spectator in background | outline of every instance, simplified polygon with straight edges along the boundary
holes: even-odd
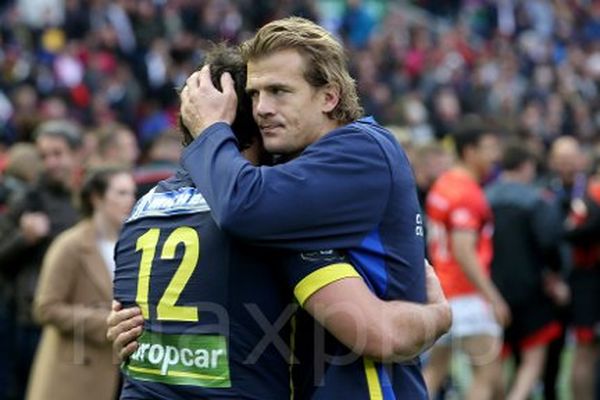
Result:
[[[174,174],[179,165],[179,161],[183,147],[180,138],[175,135],[173,131],[165,131],[158,134],[153,138],[147,142],[143,151],[139,167],[135,169],[134,174],[135,181],[138,186],[137,193],[137,198],[139,198],[159,182],[168,178]]]
[[[439,139],[443,138],[452,133],[456,129],[461,117],[461,106],[458,98],[455,92],[450,88],[441,88],[436,94],[433,99],[433,110],[434,110],[432,118],[433,122],[435,136]]]
[[[438,143],[432,143],[427,145],[417,146],[413,151],[411,161],[414,171],[418,194],[421,206],[425,208],[425,201],[431,187],[438,178],[449,169],[451,168],[454,160],[453,155],[448,150]]]
[[[375,27],[375,22],[366,7],[362,4],[362,0],[346,0],[346,8],[342,17],[340,32],[351,49],[362,49],[366,47],[369,41],[372,32]]]
[[[33,321],[31,313],[33,298],[41,263],[48,246],[57,235],[74,224],[79,218],[78,213],[72,202],[72,194],[76,192],[79,168],[79,152],[81,144],[81,132],[75,124],[66,120],[53,120],[41,124],[34,133],[37,148],[43,163],[43,170],[41,180],[19,198],[14,197],[9,204],[7,213],[0,218],[0,267],[14,289],[16,324],[14,340],[16,384],[17,399],[23,397],[30,367],[41,330]]]
[[[36,183],[41,172],[41,161],[34,145],[27,143],[19,143],[12,146],[8,151],[7,164],[0,182],[0,214],[6,211],[7,204],[9,203],[11,198],[22,198],[23,194],[33,185]]]
[[[40,116],[38,110],[39,94],[33,86],[25,84],[14,89],[11,94],[10,98],[12,105],[12,114],[6,122],[5,126],[6,132],[3,134],[11,141],[27,141],[32,140],[32,134],[34,129],[40,122]]]
[[[525,400],[530,397],[535,386],[543,373],[548,343],[561,335],[561,325],[556,321],[552,301],[544,291],[543,274],[548,265],[549,258],[557,247],[561,232],[559,215],[551,205],[532,184],[535,177],[536,163],[533,153],[529,152],[523,143],[515,142],[505,147],[502,162],[503,171],[499,179],[486,190],[487,197],[493,212],[494,220],[492,271],[492,280],[509,305],[512,318],[510,325],[506,327],[504,336],[505,350],[515,352],[517,367],[515,376],[506,398],[510,400]]]
[[[122,225],[129,214],[135,200],[135,185],[129,169],[120,167],[102,167],[89,173],[81,189],[80,200],[83,220],[57,237],[49,248],[45,257],[36,293],[33,311],[36,319],[43,327],[43,332],[28,385],[27,400],[59,399],[64,400],[111,400],[115,398],[118,381],[118,365],[113,359],[112,347],[106,338],[106,319],[109,313],[112,297],[112,279],[115,267],[113,258],[114,248]]]
[[[97,134],[98,140],[97,151],[99,160],[95,161],[109,164],[117,164],[133,168],[136,164],[139,154],[139,150],[135,134],[127,127],[121,124],[114,123],[101,128]]]
[[[573,200],[571,209],[566,224],[568,229],[566,237],[572,247],[572,255],[573,267],[569,279],[572,293],[571,324],[575,332],[576,344],[571,377],[573,398],[580,400],[590,400],[597,399],[594,395],[597,365],[600,355],[600,349],[598,343],[600,328],[600,163],[596,162],[594,174],[588,180],[581,196]]]
[[[32,8],[33,1],[11,2],[0,11],[0,57],[3,61],[0,84],[13,109],[8,128],[11,142],[24,139],[35,115],[35,104],[49,97],[53,104],[47,115],[61,110],[59,98],[66,100],[68,113],[83,122],[97,125],[115,119],[131,127],[138,126],[150,102],[158,100],[162,109],[173,108],[178,101],[172,86],[180,86],[201,59],[204,40],[226,39],[237,44],[267,20],[291,14],[304,15],[336,30],[348,42],[351,69],[357,71],[359,93],[367,110],[385,124],[402,124],[402,112],[394,112],[394,106],[419,98],[427,107],[418,127],[433,127],[436,135],[446,135],[446,124],[459,119],[467,112],[502,115],[509,125],[529,125],[548,142],[567,131],[586,141],[591,141],[599,127],[598,110],[599,51],[594,41],[599,12],[594,2],[529,2],[504,1],[494,2],[371,2],[348,0],[335,16],[328,11],[335,8],[313,0],[276,2],[263,1],[158,2],[146,0],[138,2],[127,1],[83,3],[75,1],[62,2],[46,20],[38,18],[44,7]],[[27,8],[26,19],[18,14]],[[527,115],[521,118],[523,108]]]
[[[499,154],[499,141],[494,131],[475,121],[466,121],[454,136],[458,163],[439,177],[432,186],[426,201],[429,253],[453,312],[453,324],[448,334],[434,345],[429,362],[423,371],[431,397],[435,397],[447,375],[453,348],[455,344],[467,353],[472,367],[473,379],[466,395],[466,399],[494,399],[502,393],[500,376],[501,372],[500,352],[502,329],[510,321],[510,311],[505,301],[489,277],[489,271],[492,254],[492,233],[493,229],[492,214],[480,184],[490,174]]]
[[[423,145],[432,142],[434,138],[434,132],[432,128],[428,123],[428,112],[425,106],[417,94],[413,96],[406,96],[404,101],[401,105],[404,122],[408,129],[410,137],[409,138],[411,143],[417,145]]]
[[[562,225],[566,221],[571,210],[584,196],[586,183],[585,168],[585,159],[578,140],[571,136],[562,136],[552,142],[549,153],[548,168],[548,175],[544,184],[546,195],[550,196],[558,212]],[[557,385],[562,351],[565,344],[566,325],[568,321],[568,311],[564,300],[565,294],[562,283],[568,276],[573,267],[570,245],[564,240],[559,244],[558,273],[549,272],[546,277],[546,291],[554,301],[558,315],[563,325],[563,335],[551,342],[547,351],[547,357],[544,374],[544,397],[551,400],[559,398]]]
[[[41,161],[34,145],[26,143],[19,143],[9,148],[7,165],[0,183],[0,215],[7,211],[6,207],[12,199],[20,199],[36,183],[41,171]],[[0,270],[0,352],[3,356],[0,365],[0,387],[4,388],[5,396],[10,392],[13,382],[14,365],[12,363],[14,359],[13,351],[14,319],[14,295],[13,288],[9,281],[8,277]],[[4,395],[0,394],[0,399],[4,400]]]

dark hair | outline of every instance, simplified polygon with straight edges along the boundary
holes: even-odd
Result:
[[[496,131],[495,127],[484,123],[482,120],[475,116],[471,116],[464,119],[458,127],[453,136],[456,153],[459,159],[463,159],[465,150],[470,147],[477,147],[484,136],[491,135],[496,135]]]
[[[83,217],[92,217],[94,210],[94,206],[92,200],[93,196],[96,195],[102,197],[104,196],[109,186],[110,181],[113,176],[123,173],[131,173],[131,169],[127,167],[118,165],[104,165],[90,168],[85,174],[84,181],[79,194],[79,206]]]
[[[82,132],[79,126],[74,122],[64,119],[57,119],[55,120],[51,120],[41,123],[35,130],[33,136],[36,140],[41,137],[57,137],[63,139],[67,144],[71,150],[79,149],[83,144]]]
[[[528,149],[524,143],[520,142],[510,142],[505,146],[501,163],[502,169],[510,171],[514,171],[518,169],[525,163],[530,161],[535,162],[536,158],[534,154]]]
[[[238,47],[233,47],[222,44],[215,44],[207,53],[203,62],[198,68],[199,71],[205,64],[210,64],[211,79],[213,84],[217,89],[222,90],[220,82],[221,75],[226,72],[230,73],[234,81],[235,91],[238,99],[235,119],[232,124],[232,129],[238,141],[238,145],[241,150],[248,148],[256,140],[260,140],[260,132],[257,125],[252,116],[252,101],[245,91],[246,79],[246,65],[242,58],[240,51]],[[179,126],[183,136],[183,145],[187,146],[193,141],[193,137],[179,116]]]

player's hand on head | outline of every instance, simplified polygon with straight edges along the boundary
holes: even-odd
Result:
[[[180,110],[183,122],[193,136],[196,137],[203,131],[211,125],[217,122],[223,122],[231,124],[235,118],[237,103],[237,97],[235,91],[233,79],[229,73],[222,74],[220,81],[223,90],[219,91],[212,83],[209,65],[205,65],[200,71],[195,72],[187,79],[186,84],[181,93],[181,108]]]
[[[136,340],[142,333],[144,321],[139,308],[135,307],[127,308],[123,309],[121,304],[117,301],[113,301],[112,309],[107,319],[108,330],[107,331],[107,338],[113,345],[114,352],[119,358],[122,361],[131,355],[137,348],[138,344]]]

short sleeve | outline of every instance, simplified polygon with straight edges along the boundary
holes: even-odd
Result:
[[[480,224],[480,219],[476,210],[468,205],[462,204],[454,208],[449,212],[449,224],[452,229],[463,229],[474,230],[479,228]]]
[[[288,253],[283,257],[285,278],[289,288],[292,290],[296,299],[301,306],[317,291],[334,282],[347,278],[360,278],[359,274],[349,262],[347,257],[341,252],[334,250],[321,250],[319,251],[302,252]]]

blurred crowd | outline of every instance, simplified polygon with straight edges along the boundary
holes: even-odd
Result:
[[[589,0],[417,0],[402,2],[339,0],[340,12],[334,13],[319,0],[91,0],[0,1],[0,273],[0,389],[0,399],[22,399],[41,330],[32,312],[39,273],[48,247],[59,233],[74,225],[79,217],[73,199],[85,183],[88,168],[112,163],[127,167],[137,184],[138,196],[175,171],[181,151],[180,137],[175,133],[178,109],[178,90],[201,60],[211,41],[241,42],[265,22],[292,14],[318,21],[343,39],[365,111],[390,128],[409,152],[423,200],[433,181],[453,163],[452,134],[466,115],[476,114],[504,136],[518,141],[535,155],[538,182],[561,209],[562,220],[569,223],[590,211],[587,187],[600,173],[600,2]],[[560,261],[544,283],[556,301],[558,320],[568,321],[568,280],[573,261],[571,245],[565,240],[558,244]],[[561,343],[548,361],[558,365]],[[585,239],[600,237],[593,228]],[[600,254],[590,262],[598,270]],[[109,303],[94,307],[107,313]],[[552,378],[545,398],[552,398]]]
[[[31,132],[40,120],[61,117],[73,118],[90,130],[117,120],[132,129],[142,151],[160,134],[172,126],[177,108],[177,94],[174,88],[180,87],[201,58],[208,41],[226,40],[237,44],[266,21],[286,15],[300,15],[320,22],[343,38],[349,50],[349,59],[367,115],[372,114],[382,123],[405,127],[412,142],[421,144],[445,137],[465,113],[475,113],[499,119],[510,129],[546,148],[557,137],[568,133],[587,144],[596,145],[600,114],[597,83],[600,76],[600,7],[597,2],[581,0],[557,1],[415,1],[411,4],[385,3],[383,16],[376,18],[360,0],[349,0],[340,15],[325,15],[315,0],[291,1],[174,0],[68,1],[48,0],[40,1],[0,2],[0,71],[0,140],[4,146],[31,139]],[[94,135],[90,135],[88,146],[94,147]]]

